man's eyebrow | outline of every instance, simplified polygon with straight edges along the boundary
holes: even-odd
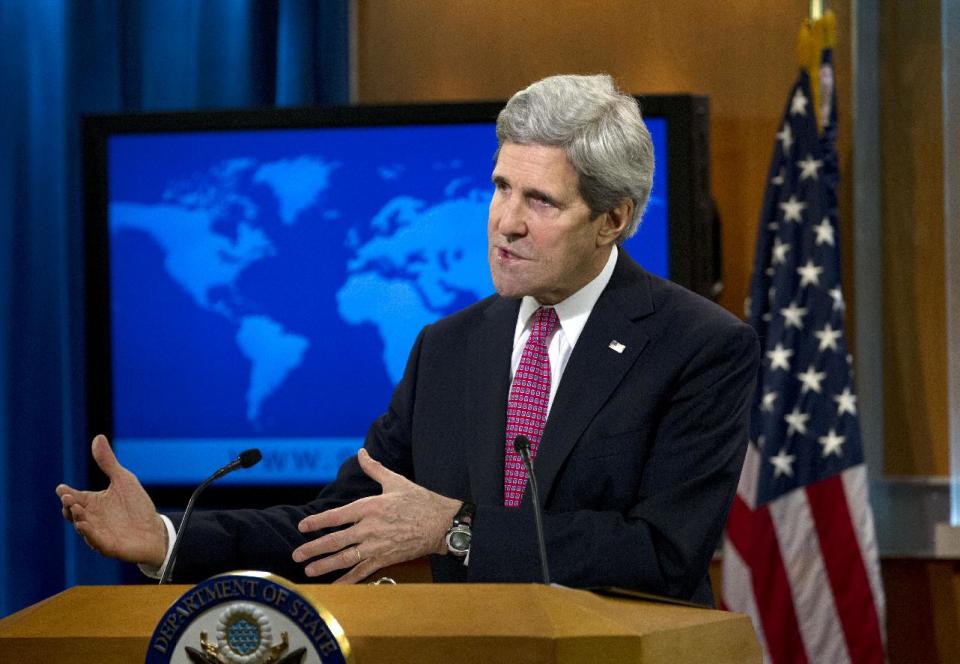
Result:
[[[522,195],[527,198],[541,199],[556,207],[560,208],[564,207],[558,197],[554,195],[535,187],[530,187],[522,189]],[[491,180],[494,185],[510,184],[508,178],[495,172],[491,175]]]

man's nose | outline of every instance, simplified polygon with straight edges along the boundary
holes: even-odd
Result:
[[[523,202],[521,197],[515,197],[511,200],[503,201],[499,211],[499,217],[497,221],[497,229],[500,234],[507,237],[516,237],[525,235],[527,230],[525,210],[523,206]]]

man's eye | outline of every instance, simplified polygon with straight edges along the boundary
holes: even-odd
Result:
[[[553,202],[548,199],[541,197],[535,197],[531,199],[534,205],[538,207],[545,208],[554,208],[556,207]]]

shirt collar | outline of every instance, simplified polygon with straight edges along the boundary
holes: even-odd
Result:
[[[596,277],[576,292],[554,306],[558,315],[559,323],[571,348],[575,345],[595,304],[611,279],[618,257],[618,248],[614,245],[604,267]],[[521,301],[514,340],[515,344],[528,324],[532,316],[541,305],[533,296],[524,296]]]

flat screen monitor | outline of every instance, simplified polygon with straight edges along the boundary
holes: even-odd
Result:
[[[357,451],[371,422],[384,411],[403,371],[411,346],[422,326],[493,293],[486,253],[486,223],[496,142],[494,121],[502,103],[96,116],[85,119],[89,433],[109,433],[119,459],[149,487],[191,487],[249,447],[261,448],[264,460],[256,467],[224,478],[225,485],[315,487],[331,481],[342,461]],[[655,149],[656,169],[651,199],[638,234],[624,245],[627,252],[652,272],[709,295],[712,233],[703,220],[706,195],[706,103],[702,97],[641,97]]]

